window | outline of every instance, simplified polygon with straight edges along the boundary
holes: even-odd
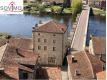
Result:
[[[53,36],[56,36],[54,33]]]
[[[55,63],[55,59],[57,58],[53,57],[48,57],[48,63]]]
[[[40,33],[37,34],[40,35]]]
[[[47,41],[47,39],[44,39],[44,43],[48,42]]]
[[[44,50],[47,50],[47,46],[44,46]]]
[[[23,73],[23,79],[28,79],[28,73]]]
[[[41,46],[38,46],[38,50],[41,50]]]
[[[53,40],[53,43],[56,43],[56,40]]]
[[[40,38],[38,38],[38,42],[40,42]]]
[[[53,51],[56,51],[56,47],[53,47]]]

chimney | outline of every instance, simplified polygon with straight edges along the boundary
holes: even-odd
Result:
[[[32,29],[35,29],[35,27],[32,27]]]
[[[38,24],[35,24],[35,27],[38,27]]]
[[[81,75],[79,70],[77,68],[75,71],[75,76],[77,76]]]
[[[76,61],[74,55],[72,55],[72,63],[76,63],[77,61],[77,59]]]
[[[42,24],[42,20],[39,20],[39,24]]]

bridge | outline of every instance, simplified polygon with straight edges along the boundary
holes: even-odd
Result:
[[[81,13],[78,21],[77,24],[76,30],[75,30],[72,38],[71,47],[72,51],[71,49],[71,53],[74,53],[79,51],[83,51],[85,49],[86,41],[87,34],[88,24],[89,19],[90,7],[87,5],[85,5],[84,4],[83,9]]]

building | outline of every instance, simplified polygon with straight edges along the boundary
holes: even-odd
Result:
[[[60,67],[39,67],[36,72],[36,79],[43,80],[62,80],[61,77],[61,71]]]
[[[97,75],[97,80],[106,80],[106,71],[100,71],[102,72],[98,72]]]
[[[88,4],[91,6],[103,9],[106,9],[106,0],[88,0]]]
[[[44,23],[40,21],[40,23],[35,25],[35,27],[33,27],[33,39],[34,51],[38,53],[40,57],[39,58],[39,64],[44,65],[62,65],[64,57],[65,57],[67,46],[67,28],[64,24],[58,23],[54,21],[50,21],[44,22]]]
[[[91,37],[91,38],[89,46],[89,52],[94,55],[100,60],[106,63],[106,38],[102,37]]]
[[[35,79],[36,72],[35,72],[37,68],[38,55],[34,53],[33,52],[33,51],[28,50],[20,48],[14,46],[15,44],[14,45],[10,42],[9,44],[9,40],[7,43],[0,47],[0,80],[9,79],[15,80],[24,79]],[[15,38],[14,40],[16,40]]]
[[[78,52],[74,54],[70,55],[67,56],[68,66],[68,74],[69,80],[77,80],[75,79],[80,80],[89,80],[96,79],[96,73],[103,71],[103,63],[101,61],[91,54],[87,53],[89,52],[82,51],[80,52]]]

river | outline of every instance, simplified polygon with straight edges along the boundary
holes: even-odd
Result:
[[[72,16],[57,16],[59,15],[54,16],[46,15],[39,16],[35,15],[37,16],[31,15],[0,15],[0,32],[5,32],[9,33],[13,35],[16,35],[21,34],[19,35],[27,36],[31,37],[32,35],[32,29],[33,25],[34,25],[39,22],[39,20],[45,21],[53,19],[54,20],[58,21],[58,22],[66,24],[69,28],[68,27],[69,32],[72,28]],[[98,16],[96,17],[90,16],[89,23],[88,31],[88,35],[93,34],[91,35],[100,36],[106,36],[106,19]]]

